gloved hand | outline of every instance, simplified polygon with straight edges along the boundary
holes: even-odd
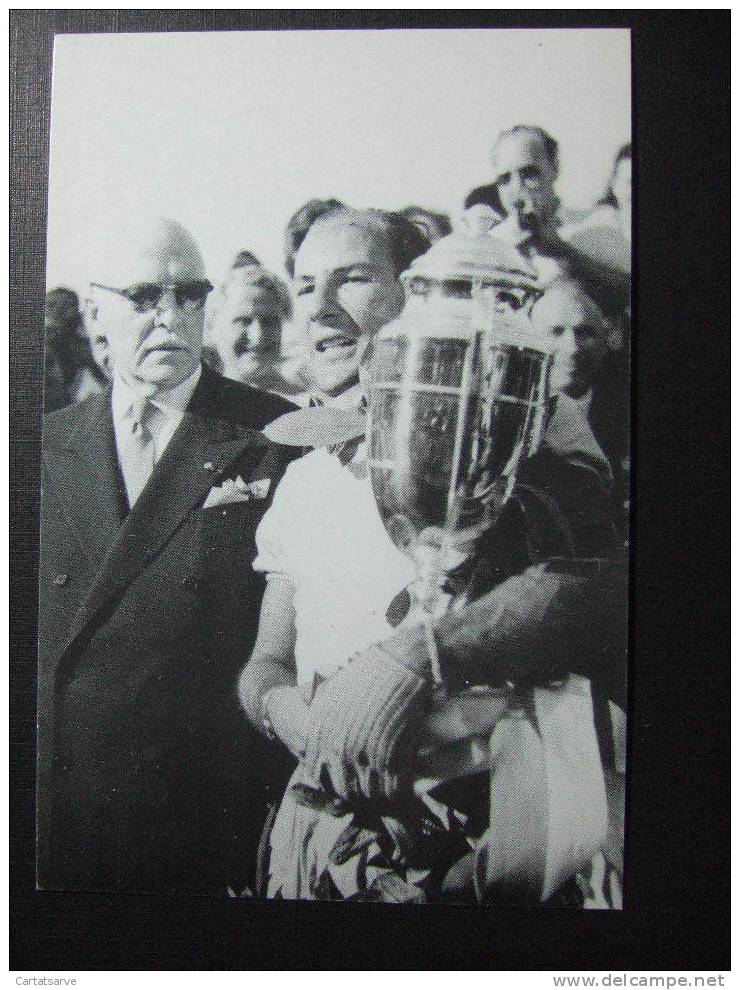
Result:
[[[447,682],[459,687],[469,684],[489,684],[497,686],[509,681],[516,683],[562,675],[568,658],[568,649],[555,650],[548,641],[547,632],[553,633],[552,608],[562,584],[562,576],[549,574],[544,565],[535,565],[501,583],[482,597],[461,608],[451,608],[437,623],[436,632],[443,674]]]
[[[626,574],[620,560],[561,560],[535,565],[497,585],[493,590],[459,611],[453,607],[435,625],[443,677],[452,690],[471,684],[499,685],[509,680],[520,686],[564,678],[570,672],[579,673],[594,681],[607,696],[623,705],[626,638]]]
[[[349,800],[391,798],[397,793],[412,770],[411,764],[419,726],[427,710],[433,687],[429,674],[423,630],[416,628],[402,630],[383,644],[371,646],[353,657],[347,665],[319,686],[308,713],[305,767],[318,784]]]

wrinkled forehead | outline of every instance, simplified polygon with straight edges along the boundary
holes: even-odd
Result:
[[[538,329],[548,329],[556,326],[569,327],[588,325],[606,331],[606,320],[595,302],[584,292],[575,286],[555,287],[547,291],[536,303],[532,311],[532,321]]]
[[[315,276],[324,271],[364,264],[380,268],[395,268],[392,245],[388,228],[382,219],[371,213],[356,211],[322,217],[311,226],[296,255],[295,276]]]
[[[494,146],[492,154],[492,162],[494,169],[494,181],[507,172],[515,171],[529,165],[535,165],[541,167],[552,164],[548,158],[544,144],[540,136],[534,133],[524,131],[505,135]]]
[[[99,252],[92,266],[91,280],[116,287],[126,287],[149,282],[160,283],[206,279],[206,273],[203,257],[197,244],[191,234],[177,222],[161,218],[151,221],[130,223],[109,234],[104,245]]]

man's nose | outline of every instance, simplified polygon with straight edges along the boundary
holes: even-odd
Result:
[[[180,324],[185,312],[181,303],[178,302],[175,290],[171,285],[164,289],[160,298],[157,302],[154,308],[154,326],[164,327],[172,331]]]
[[[308,311],[307,313],[308,319],[314,322],[321,322],[330,321],[336,317],[340,308],[337,295],[337,287],[333,280],[326,279],[317,281],[314,286],[314,290],[309,297]]]
[[[511,175],[509,187],[512,197],[517,198],[521,197],[525,190],[525,184],[520,173],[517,171],[513,171]]]
[[[178,310],[181,308],[177,300],[175,289],[171,286],[167,286],[163,290],[161,295],[155,307],[158,315],[166,312],[170,310]]]
[[[247,337],[251,346],[254,348],[262,346],[265,336],[261,321],[257,318],[252,318],[247,325]]]

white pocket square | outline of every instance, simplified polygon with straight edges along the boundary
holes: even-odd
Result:
[[[217,506],[245,502],[256,499],[264,499],[268,494],[271,482],[269,478],[262,479],[248,483],[243,480],[240,475],[233,479],[226,479],[222,484],[211,489],[203,505],[203,510]]]

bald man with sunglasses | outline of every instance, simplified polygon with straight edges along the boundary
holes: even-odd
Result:
[[[40,888],[238,894],[252,882],[249,875],[272,779],[282,786],[274,756],[240,716],[234,683],[256,633],[263,585],[253,570],[254,533],[291,453],[273,446],[257,431],[293,406],[283,400],[221,377],[201,364],[205,302],[211,287],[197,243],[179,223],[158,217],[111,237],[98,257],[87,303],[87,326],[104,332],[109,342],[114,379],[107,393],[51,414],[44,423],[40,598],[38,817],[38,884]]]

